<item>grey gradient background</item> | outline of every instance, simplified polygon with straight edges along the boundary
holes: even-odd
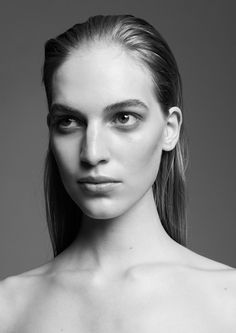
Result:
[[[176,57],[183,80],[186,122],[190,147],[190,162],[188,172],[188,192],[189,248],[214,260],[236,267],[236,194],[235,173],[236,167],[235,148],[236,138],[235,83],[236,73],[235,66],[236,52],[235,33],[236,29],[235,16],[235,1],[198,1],[170,0],[142,1],[70,1],[32,1],[1,1],[0,26],[1,43],[0,62],[0,99],[1,103],[0,122],[1,167],[0,178],[0,209],[1,213],[0,244],[0,278],[24,272],[40,265],[53,258],[45,218],[42,182],[44,157],[46,152],[48,135],[46,124],[46,101],[41,81],[41,69],[43,61],[44,42],[49,38],[57,35],[74,24],[96,14],[119,14],[126,13],[141,17],[153,24],[162,34],[168,42]]]

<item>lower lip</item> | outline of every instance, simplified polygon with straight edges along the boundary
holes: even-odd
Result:
[[[95,193],[104,193],[109,192],[113,190],[118,186],[120,185],[120,182],[112,182],[96,183],[87,183],[83,182],[85,183],[79,183],[79,184],[84,190]]]

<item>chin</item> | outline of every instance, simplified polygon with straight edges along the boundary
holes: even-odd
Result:
[[[84,214],[89,217],[96,220],[106,220],[118,217],[120,214],[106,210],[105,211],[100,209],[95,211],[96,210],[82,209],[83,213]]]
[[[120,206],[116,203],[118,202],[112,204],[110,203],[101,203],[95,203],[90,204],[82,203],[84,204],[79,203],[78,205],[84,214],[89,217],[95,219],[110,219],[118,217],[124,213],[125,213],[125,211],[124,207],[118,207]]]

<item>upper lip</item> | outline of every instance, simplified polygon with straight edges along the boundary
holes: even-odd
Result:
[[[78,182],[83,183],[85,182],[90,183],[102,183],[113,182],[117,182],[119,181],[115,179],[110,177],[104,176],[86,176],[88,177],[83,177],[78,179]]]

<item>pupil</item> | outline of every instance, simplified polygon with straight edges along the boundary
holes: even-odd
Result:
[[[125,122],[127,119],[128,121],[129,115],[122,115],[121,118],[122,122]]]
[[[67,118],[69,119],[65,119],[62,123],[64,123],[64,125],[70,125],[71,121],[71,119]]]

